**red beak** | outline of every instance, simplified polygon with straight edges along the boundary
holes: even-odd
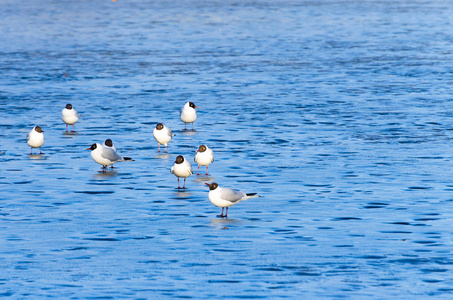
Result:
[[[195,108],[199,109],[198,108],[200,107],[195,106]]]
[[[91,150],[91,146],[90,148],[84,149],[87,150]]]
[[[206,183],[204,183],[208,186],[210,186],[210,184]]]

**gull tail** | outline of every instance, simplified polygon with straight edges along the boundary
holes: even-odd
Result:
[[[247,199],[252,198],[260,197],[261,196],[257,195],[257,193],[248,193],[246,194],[247,198]]]

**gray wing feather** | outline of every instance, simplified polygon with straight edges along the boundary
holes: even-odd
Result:
[[[243,192],[232,190],[234,189],[227,188],[223,188],[221,191],[221,198],[228,201],[232,202],[236,202],[242,199],[245,195]]]
[[[113,149],[105,147],[104,148],[102,152],[101,151],[101,156],[106,159],[108,159],[111,161],[120,161],[124,160],[123,157],[116,153]]]

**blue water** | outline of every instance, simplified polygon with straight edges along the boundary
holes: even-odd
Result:
[[[248,299],[252,298],[287,299],[351,298],[392,299],[453,298],[453,247],[451,225],[453,210],[452,154],[453,6],[449,1],[92,1],[26,1],[1,0],[0,5],[0,259],[0,296],[7,298],[109,299],[142,298]],[[186,191],[176,191],[177,179],[169,172],[176,156],[182,154],[192,161],[198,145],[205,144],[214,150],[215,161],[209,168],[210,176],[189,176]],[[262,195],[229,208],[228,219],[217,218],[221,210],[209,203],[206,181]],[[136,161],[119,163],[104,175],[85,149],[110,137],[122,155],[132,157]],[[151,132],[158,122],[164,122],[176,135],[169,145],[169,155],[159,153]],[[44,155],[30,156],[25,135],[37,124],[45,131]],[[178,110],[189,100],[200,107],[193,131],[184,131]],[[81,115],[74,134],[66,134],[59,113],[70,102]]]

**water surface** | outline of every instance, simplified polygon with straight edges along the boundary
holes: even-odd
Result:
[[[447,1],[320,1],[158,1],[0,1],[0,84],[0,296],[15,298],[243,298],[352,298],[401,299],[452,298],[452,192],[450,143],[452,139],[452,5]],[[185,191],[176,191],[177,180],[169,171],[176,156],[182,154],[192,161],[199,144],[206,144],[214,150],[215,161],[209,168],[210,176],[190,176]],[[206,181],[263,195],[230,208],[228,220],[215,217],[221,212],[209,202]],[[121,154],[136,160],[117,164],[104,175],[85,149],[110,137]],[[151,132],[158,122],[164,122],[176,135],[169,145],[169,154],[159,153]],[[30,156],[25,137],[34,125],[40,125],[45,132],[44,154]],[[189,100],[201,108],[193,131],[184,131],[178,110]],[[81,115],[74,134],[66,134],[59,113],[70,102]]]

